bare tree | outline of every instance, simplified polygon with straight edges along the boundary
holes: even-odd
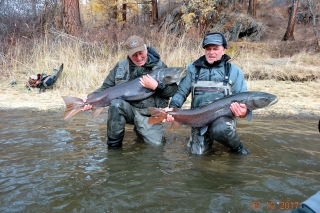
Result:
[[[257,0],[249,0],[248,13],[249,14],[253,17],[256,18],[257,6]]]
[[[125,23],[127,20],[127,5],[128,4],[124,3],[122,5],[122,19]]]
[[[239,0],[239,3],[243,5],[244,7],[247,3],[247,1],[246,0]]]
[[[155,24],[158,19],[158,5],[157,0],[152,0],[152,23]]]
[[[48,28],[52,27],[57,28],[57,23],[56,21],[61,19],[61,12],[62,10],[60,0],[0,0],[0,41],[7,38],[12,38],[12,41],[21,36],[25,38],[31,38],[36,37],[46,32]],[[61,25],[59,21],[59,30]]]
[[[118,16],[118,0],[112,0],[108,3],[111,4],[112,15],[111,17],[116,20],[117,20]]]
[[[64,5],[63,12],[63,23],[65,32],[69,34],[74,35],[78,34],[81,28],[80,12],[79,5],[79,0],[63,0],[63,7]]]
[[[299,4],[299,0],[293,0],[289,15],[289,19],[287,29],[284,36],[282,40],[284,41],[291,40],[295,40],[294,37],[293,32],[294,34],[294,29],[296,20],[296,16]]]
[[[309,10],[312,17],[312,23],[314,32],[316,39],[317,47],[320,47],[320,39],[318,31],[316,25],[316,16],[313,10],[314,6],[313,2],[311,1],[313,0],[308,0]]]

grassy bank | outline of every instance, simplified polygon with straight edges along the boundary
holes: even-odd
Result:
[[[118,60],[125,57],[126,53],[121,47],[126,37],[113,42],[102,38],[98,41],[76,38],[60,33],[59,36],[49,37],[30,41],[18,40],[16,44],[11,46],[5,54],[1,55],[0,62],[1,75],[0,80],[0,87],[4,90],[10,87],[10,82],[16,81],[17,85],[9,89],[21,93],[28,93],[24,85],[30,75],[40,73],[51,74],[60,64],[64,62],[64,71],[54,87],[53,93],[58,97],[64,95],[82,96],[89,93],[101,85],[102,81]],[[228,54],[234,58],[232,62],[240,67],[244,72],[248,82],[249,90],[256,90],[269,92],[277,94],[284,102],[276,105],[285,104],[290,105],[289,102],[294,102],[296,107],[286,110],[293,115],[310,106],[308,113],[315,114],[320,108],[320,102],[318,92],[313,92],[319,88],[320,70],[320,54],[313,50],[308,43],[303,44],[296,42],[269,42],[253,43],[243,41],[235,43],[229,42]],[[156,48],[168,66],[185,66],[203,54],[203,50],[200,45],[202,38],[189,35],[183,35],[179,37],[164,33],[160,34],[155,32],[146,36],[146,44]],[[59,100],[58,107],[64,104]]]
[[[17,43],[8,50],[6,54],[1,56],[1,82],[8,82],[13,79],[19,83],[24,83],[30,75],[44,72],[50,74],[53,69],[64,63],[64,72],[61,78],[57,83],[56,88],[64,90],[76,91],[81,93],[85,93],[92,90],[97,87],[119,59],[123,58],[126,54],[122,47],[124,40],[113,42],[103,40],[90,42],[84,39],[78,39],[62,34],[57,37],[47,37],[27,42],[23,40],[17,41]],[[294,49],[294,43],[269,42],[265,43],[238,42],[236,43],[229,43],[228,54],[232,57],[238,54],[238,56],[234,58],[233,63],[239,66],[244,72],[248,81],[253,80],[280,80],[303,81],[312,81],[320,79],[320,54],[313,51],[307,51],[307,46],[302,46],[296,50],[296,54],[290,53],[290,49]],[[146,44],[155,47],[161,55],[162,59],[170,66],[185,66],[203,54],[203,50],[200,45],[201,38],[192,38],[185,35],[178,37],[168,34],[150,35],[146,38]],[[287,54],[285,54],[286,48],[288,48]]]

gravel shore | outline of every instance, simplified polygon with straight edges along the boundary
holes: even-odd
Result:
[[[252,91],[262,91],[274,94],[278,96],[278,103],[267,108],[256,110],[253,115],[273,117],[282,117],[299,118],[303,117],[312,118],[320,118],[320,96],[316,88],[320,88],[320,82],[307,82],[303,83],[268,81],[248,81],[248,88]],[[45,91],[47,92],[39,93],[38,89],[27,90],[26,88],[20,85],[16,85],[14,86],[10,86],[2,89],[2,93],[0,97],[1,105],[0,109],[5,110],[15,109],[39,111],[64,111],[65,105],[61,96],[70,96],[83,97],[87,94],[78,94],[62,92],[57,89],[50,89]],[[189,108],[188,100],[184,106],[184,108]]]

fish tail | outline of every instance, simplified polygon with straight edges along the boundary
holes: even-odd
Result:
[[[98,108],[93,108],[92,111],[93,109],[93,113],[92,117],[94,118],[98,116],[102,111],[104,108],[102,107]]]
[[[170,130],[173,131],[179,128],[181,125],[179,122],[173,121],[171,125]]]
[[[164,110],[160,108],[150,107],[149,108],[149,109],[151,116],[148,120],[148,124],[154,124],[161,123],[163,120],[167,118],[167,112]]]
[[[81,98],[65,96],[62,96],[63,99],[66,105],[66,109],[63,115],[63,118],[66,119],[70,118],[71,117],[81,111],[82,111],[82,107],[84,106],[84,103],[82,99]]]

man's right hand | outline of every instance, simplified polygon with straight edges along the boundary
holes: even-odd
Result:
[[[168,114],[167,113],[167,118],[162,121],[163,122],[173,122],[174,121],[174,117],[172,115]],[[169,108],[167,107],[163,109],[164,111],[169,112],[167,111],[172,111],[173,109],[174,108]]]
[[[82,110],[82,111],[86,111],[92,109],[92,105],[88,104],[86,104],[86,106],[85,104]],[[82,98],[83,102],[86,102],[87,101],[87,97],[83,97],[85,98]]]

